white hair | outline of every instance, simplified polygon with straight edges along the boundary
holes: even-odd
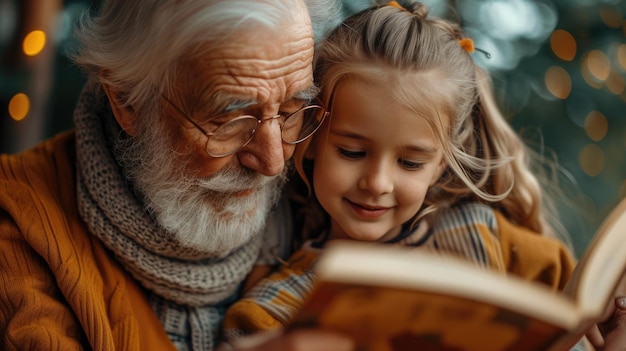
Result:
[[[334,28],[340,24],[343,19],[342,16],[342,0],[304,0],[308,9],[311,19],[314,32],[315,42],[318,43],[322,41]]]
[[[98,92],[97,86],[103,81],[122,96],[123,101],[137,109],[144,109],[150,113],[157,105],[155,99],[175,81],[178,67],[185,60],[204,56],[218,44],[234,33],[247,28],[259,27],[274,30],[281,28],[285,21],[301,19],[300,12],[304,5],[310,6],[310,13],[316,22],[315,29],[320,37],[339,21],[339,0],[194,0],[174,1],[152,0],[105,0],[96,16],[85,13],[78,23],[75,33],[80,47],[72,59],[87,72],[92,92]]]

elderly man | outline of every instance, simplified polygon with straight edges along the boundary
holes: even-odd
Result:
[[[271,266],[280,255],[289,251],[289,208],[278,205],[286,167],[296,145],[314,133],[327,112],[314,101],[317,91],[312,80],[313,32],[305,3],[301,0],[192,0],[170,1],[142,0],[105,0],[98,17],[82,19],[77,33],[81,46],[74,60],[88,72],[89,81],[79,100],[74,117],[76,129],[60,135],[20,155],[0,155],[0,350],[210,350],[217,347],[223,311],[239,297],[244,281],[255,266]],[[296,349],[302,346],[335,349],[350,346],[343,341],[331,347],[316,333],[312,339],[300,334],[274,338],[257,349]],[[334,11],[332,4],[327,1],[314,7]]]

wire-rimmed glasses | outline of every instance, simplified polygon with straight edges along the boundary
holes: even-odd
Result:
[[[280,114],[266,118],[260,119],[255,116],[249,115],[242,115],[232,119],[227,122],[220,125],[212,132],[208,132],[186,114],[164,95],[162,97],[183,117],[207,137],[205,148],[206,153],[210,156],[217,158],[231,155],[241,150],[253,139],[256,132],[262,123],[271,120],[278,119],[280,124],[282,141],[287,144],[294,145],[304,141],[316,132],[328,114],[326,110],[322,105],[312,104],[303,107],[296,111],[288,114]]]

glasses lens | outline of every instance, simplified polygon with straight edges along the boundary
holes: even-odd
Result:
[[[251,140],[258,123],[257,117],[245,115],[232,120],[218,127],[209,137],[207,141],[206,148],[207,153],[214,157],[222,157],[233,153],[237,151]]]
[[[282,137],[284,142],[290,144],[296,144],[310,137],[320,126],[325,116],[325,110],[322,106],[312,105],[297,111],[286,118],[282,128]]]

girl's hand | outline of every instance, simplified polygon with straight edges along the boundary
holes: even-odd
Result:
[[[601,321],[585,335],[596,351],[626,351],[626,275],[617,289],[615,294],[614,303],[608,306],[606,311]]]

